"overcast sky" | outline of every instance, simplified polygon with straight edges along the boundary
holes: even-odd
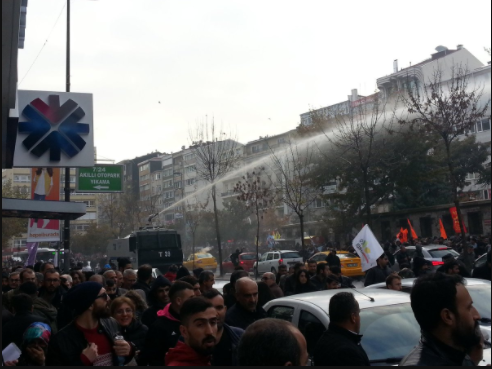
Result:
[[[375,92],[377,78],[393,73],[393,59],[399,59],[400,68],[429,58],[439,44],[452,48],[461,43],[485,63],[490,59],[483,47],[491,46],[491,0],[458,1],[418,0],[407,2],[391,0],[295,0],[72,0],[72,92],[93,92],[95,109],[95,141],[99,157],[119,161],[155,151],[175,152],[190,144],[189,127],[209,116],[236,132],[240,142],[245,143],[266,135],[273,135],[295,128],[300,120],[299,115],[311,109],[345,101],[351,90],[356,87],[363,96]],[[18,88],[53,91],[65,91],[65,74],[66,10],[54,25],[67,0],[29,0],[25,48],[19,52],[19,80],[23,79],[28,69],[33,66]],[[37,61],[33,63],[51,31],[51,35]]]

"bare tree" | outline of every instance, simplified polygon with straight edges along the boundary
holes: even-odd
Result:
[[[257,260],[259,260],[259,250],[260,230],[261,222],[264,216],[267,212],[274,202],[275,194],[273,188],[273,183],[270,176],[265,172],[265,168],[261,167],[257,171],[243,175],[243,181],[239,181],[234,188],[234,192],[238,194],[237,199],[245,205],[246,209],[251,211],[255,216],[257,221],[256,240],[256,248]],[[255,270],[255,277],[258,278],[258,267]]]
[[[186,225],[190,231],[192,238],[192,254],[195,255],[196,243],[196,237],[198,229],[202,223],[208,208],[209,203],[209,199],[208,195],[205,202],[200,202],[196,195],[192,201],[187,201],[185,208],[185,212],[184,216]],[[195,269],[195,262],[193,258],[193,269]]]
[[[457,65],[451,68],[450,78],[446,80],[442,69],[436,69],[431,78],[421,86],[411,89],[411,84],[407,83],[408,88],[402,99],[409,115],[399,119],[400,124],[409,126],[420,134],[424,135],[435,134],[439,136],[446,152],[447,165],[449,173],[449,183],[453,196],[453,201],[457,209],[463,241],[466,242],[466,236],[458,192],[457,169],[453,160],[453,149],[462,134],[468,134],[477,123],[485,117],[490,105],[490,98],[485,104],[483,98],[483,88],[479,86],[470,86],[470,80],[471,74],[467,68],[462,65]]]
[[[237,151],[237,143],[235,138],[216,125],[214,119],[210,124],[207,120],[203,123],[197,124],[194,131],[190,129],[190,138],[193,144],[190,148],[195,155],[196,159],[196,171],[199,178],[211,185],[211,195],[213,204],[220,270],[220,275],[223,276],[222,255],[222,247],[220,230],[218,212],[217,184],[222,179],[230,172],[234,169],[239,158]]]
[[[306,212],[322,192],[315,186],[312,179],[314,171],[314,163],[316,156],[317,150],[312,148],[312,144],[308,142],[298,144],[289,140],[285,148],[277,152],[271,149],[272,153],[271,157],[272,163],[272,169],[277,178],[277,194],[279,201],[281,201],[297,215],[300,222],[301,240],[301,244],[304,245],[304,221]]]

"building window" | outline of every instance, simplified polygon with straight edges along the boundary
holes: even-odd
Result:
[[[169,222],[169,221],[173,221],[174,219],[174,214],[166,214],[165,216],[165,220]]]
[[[178,181],[174,183],[174,188],[179,189],[183,188],[182,187],[182,182],[180,181]]]
[[[252,152],[253,154],[258,153],[261,151],[259,146],[258,145],[254,145],[253,147],[252,145]]]
[[[146,163],[148,164],[145,164],[139,167],[139,171],[142,172],[150,169],[150,164]]]
[[[192,154],[188,154],[184,156],[184,161],[188,162],[194,160],[196,158],[195,154],[191,153]]]
[[[173,180],[169,180],[164,182],[164,188],[166,188],[164,189],[173,188]]]
[[[197,171],[196,166],[188,166],[190,167],[186,167],[185,170],[186,173],[195,173]]]
[[[163,195],[163,196],[165,199],[169,199],[174,198],[174,191],[167,191],[169,192],[165,192]]]
[[[27,241],[26,239],[15,239],[14,242],[14,247],[18,248],[22,247],[26,247]]]
[[[19,183],[29,183],[31,180],[31,176],[29,175],[14,175],[14,182]]]
[[[186,180],[186,186],[193,186],[195,183],[195,179],[190,179]]]
[[[165,177],[169,177],[173,176],[174,171],[173,170],[171,167],[170,169],[168,169],[164,170],[162,176]]]
[[[156,173],[155,176],[155,180],[160,180],[161,178],[161,173]]]
[[[325,201],[322,199],[316,199],[316,201],[314,203],[314,208],[316,208],[317,209],[326,207]]]
[[[471,181],[480,179],[480,177],[479,173],[468,173],[466,177],[467,182],[468,181]]]
[[[491,128],[490,121],[489,119],[483,119],[481,122],[477,123],[476,132],[479,132],[490,131]]]
[[[86,207],[90,208],[94,208],[95,206],[95,201],[93,200],[85,200],[87,201],[82,201],[82,203],[86,204]]]

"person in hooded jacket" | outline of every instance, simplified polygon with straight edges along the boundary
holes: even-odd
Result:
[[[189,270],[186,267],[182,266],[181,266],[178,271],[176,275],[176,279],[179,280],[184,277],[190,276],[191,274]]]
[[[150,291],[149,298],[150,307],[142,314],[141,320],[143,324],[150,328],[157,318],[157,312],[165,308],[165,307],[170,301],[169,294],[172,284],[171,282],[161,275],[160,274],[154,282]]]
[[[307,270],[303,269],[300,269],[295,275],[294,294],[300,294],[313,292],[317,292],[318,290],[314,284],[314,283],[310,281],[310,277]]]
[[[144,325],[136,319],[136,309],[135,305],[131,299],[127,297],[118,297],[111,303],[111,316],[117,321],[121,328],[120,332],[128,343],[129,342],[135,349],[137,357],[137,363],[138,361],[138,354],[142,349],[145,343],[148,327]]]

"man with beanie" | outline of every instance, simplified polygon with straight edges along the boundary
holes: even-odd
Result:
[[[152,285],[149,296],[149,301],[150,307],[143,313],[142,318],[142,323],[148,327],[152,327],[151,326],[157,318],[157,312],[165,308],[165,307],[170,301],[169,294],[172,284],[170,281],[161,275],[157,277],[157,278]]]
[[[129,363],[134,355],[135,351],[129,343],[123,340],[113,340],[119,333],[121,329],[115,320],[110,317],[109,297],[102,285],[95,282],[84,282],[71,289],[64,297],[64,302],[74,315],[74,320],[51,339],[48,350],[46,365],[63,366],[118,366]],[[119,358],[124,358],[124,363],[120,362]]]
[[[165,356],[169,349],[175,347],[180,336],[181,319],[180,314],[181,308],[186,301],[195,297],[192,285],[185,282],[178,281],[173,284],[170,290],[169,295],[171,303],[157,313],[158,317],[149,328],[146,341],[139,357],[139,365],[164,366],[164,362]]]

